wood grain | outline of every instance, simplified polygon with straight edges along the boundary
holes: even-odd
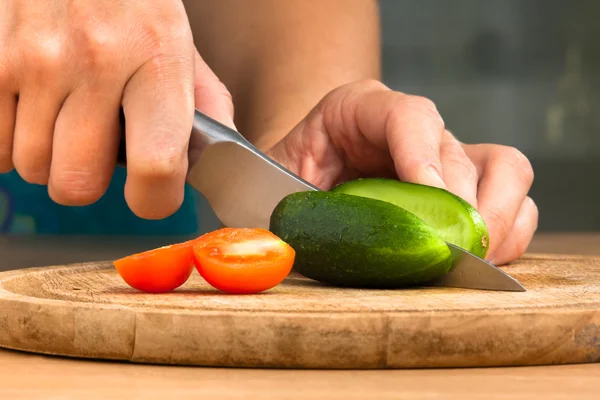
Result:
[[[225,295],[211,288],[195,273],[190,281],[175,293],[156,296],[137,292],[125,285],[109,263],[92,263],[13,271],[0,274],[0,346],[42,353],[151,363],[193,365],[296,368],[401,368],[529,365],[600,362],[600,257],[529,255],[504,269],[527,287],[524,293],[483,291],[446,288],[429,288],[389,291],[336,289],[299,277],[290,277],[280,286],[264,294],[249,296]]]

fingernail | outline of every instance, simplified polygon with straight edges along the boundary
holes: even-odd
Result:
[[[419,183],[444,189],[446,189],[446,185],[437,171],[434,167],[429,166],[421,171],[419,178]]]

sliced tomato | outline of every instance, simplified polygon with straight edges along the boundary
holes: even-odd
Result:
[[[130,286],[138,290],[150,293],[160,293],[169,292],[181,286],[187,281],[194,269],[194,260],[192,248],[193,241],[186,242],[162,247],[122,258],[113,263],[120,276]]]
[[[195,240],[193,247],[194,259],[197,270],[209,284],[218,289],[227,293],[244,294],[257,293],[273,288],[282,282],[292,269],[295,257],[294,249],[270,231],[263,229],[237,228],[223,228],[212,232],[208,233]]]

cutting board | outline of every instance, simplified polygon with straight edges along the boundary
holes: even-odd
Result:
[[[300,368],[382,368],[504,366],[600,362],[600,257],[538,255],[528,255],[503,269],[526,286],[527,292],[501,292],[448,288],[418,288],[399,290],[359,290],[328,287],[300,276],[292,275],[276,288],[258,295],[227,295],[214,290],[195,272],[187,283],[174,293],[158,295],[145,294],[129,288],[116,273],[111,263],[92,263],[19,270],[0,274],[0,346],[33,352],[76,357],[108,359],[149,363],[213,366]]]

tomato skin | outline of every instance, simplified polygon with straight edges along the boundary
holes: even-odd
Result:
[[[212,286],[224,292],[234,294],[252,294],[268,290],[280,284],[287,276],[291,270],[295,259],[295,253],[294,249],[268,230],[244,228],[223,228],[204,235],[197,239],[193,245],[194,261],[196,268],[202,277]]]
[[[115,261],[113,263],[117,271],[123,280],[131,287],[144,292],[151,293],[164,293],[172,291],[184,284],[189,278],[194,268],[194,260],[192,248],[192,241],[171,245],[128,256]]]

